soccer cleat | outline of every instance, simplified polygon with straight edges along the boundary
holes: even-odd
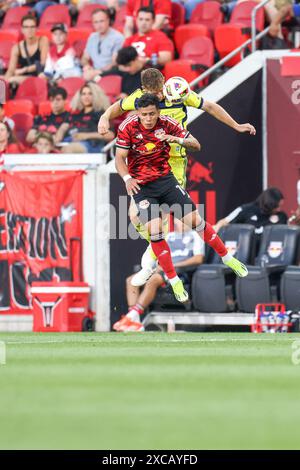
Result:
[[[188,293],[187,292],[184,288],[184,286],[181,280],[179,280],[173,285],[171,285],[175,297],[178,302],[184,303],[188,301],[189,299]]]
[[[157,266],[157,260],[154,254],[150,245],[149,245],[142,257],[141,263],[142,269],[134,275],[131,281],[131,284],[136,287],[143,286],[152,275],[155,271]]]
[[[117,322],[113,325],[113,329],[116,331],[123,332],[127,332],[134,331],[139,332],[144,331],[144,327],[141,322],[135,322],[130,319],[127,315],[125,315]]]
[[[233,257],[226,261],[223,261],[224,264],[233,270],[235,274],[239,277],[246,277],[248,274],[248,270],[246,266],[237,259]]]

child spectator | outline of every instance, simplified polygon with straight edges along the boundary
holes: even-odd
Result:
[[[108,98],[100,87],[93,83],[86,83],[74,96],[71,103],[71,107],[73,111],[70,115],[69,121],[62,124],[59,129],[56,135],[56,144],[62,141],[70,144],[63,147],[63,153],[96,153],[100,152],[104,145],[114,139],[114,134],[111,130],[103,137],[97,133],[99,116],[109,107],[110,103]]]
[[[50,114],[42,116],[36,116],[34,119],[33,127],[28,133],[26,137],[26,142],[32,144],[35,140],[39,132],[48,132],[54,136],[55,136],[62,123],[67,122],[69,118],[69,112],[66,111],[66,103],[67,93],[65,89],[60,87],[51,89],[49,96],[52,111]]]
[[[34,153],[41,154],[45,154],[58,153],[55,149],[53,136],[48,132],[42,132],[37,135],[37,136],[34,143],[35,151]]]

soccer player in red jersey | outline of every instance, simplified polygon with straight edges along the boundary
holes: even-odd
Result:
[[[171,259],[170,249],[164,238],[162,227],[162,211],[172,210],[174,216],[196,231],[222,258],[223,263],[230,267],[238,276],[243,277],[248,274],[247,268],[238,260],[229,254],[225,245],[209,223],[205,222],[200,216],[188,193],[181,187],[172,173],[168,162],[169,156],[169,143],[174,142],[190,150],[200,151],[200,143],[185,129],[169,116],[160,116],[159,101],[155,95],[145,94],[137,101],[138,115],[129,116],[119,127],[117,139],[116,168],[126,185],[127,193],[132,196],[139,211],[139,218],[149,231],[151,239],[151,246],[172,287],[176,299],[181,302],[187,302],[188,296],[182,282],[177,275]]]

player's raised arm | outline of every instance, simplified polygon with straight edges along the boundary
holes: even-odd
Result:
[[[219,120],[230,127],[241,133],[249,132],[251,136],[256,134],[256,130],[254,126],[248,123],[242,124],[237,123],[219,104],[205,100],[202,105],[202,109],[207,112],[215,118]]]
[[[109,132],[110,128],[110,120],[112,120],[120,116],[124,113],[120,105],[120,101],[117,101],[117,102],[111,105],[101,116],[98,123],[98,133],[102,136]]]
[[[177,143],[183,147],[191,151],[200,151],[201,147],[201,145],[197,139],[190,134],[189,133],[187,137],[179,137],[171,135],[165,134],[160,137],[159,136],[160,140],[166,141],[172,143]]]

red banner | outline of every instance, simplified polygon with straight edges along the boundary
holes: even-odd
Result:
[[[30,284],[34,281],[60,281],[79,280],[80,275],[79,271],[82,231],[82,172],[17,172],[13,173],[4,172],[0,174],[0,313],[30,313],[31,309]],[[76,258],[76,266],[73,265]]]

